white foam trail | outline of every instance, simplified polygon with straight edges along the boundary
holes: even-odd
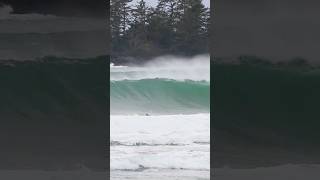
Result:
[[[210,167],[210,114],[194,114],[192,115],[170,115],[148,116],[125,116],[121,115],[111,116],[110,129],[111,142],[118,142],[118,145],[111,145],[110,155],[111,159],[110,165],[112,170],[136,170],[142,167],[154,169],[185,169],[205,171],[209,171]]]
[[[208,171],[199,171],[180,169],[181,170],[173,169],[167,169],[163,170],[163,169],[152,170],[147,169],[149,170],[139,171],[112,171],[110,172],[112,180],[123,180],[127,179],[134,180],[210,180],[210,172]]]
[[[115,66],[112,64],[110,65],[111,77],[111,81],[131,80],[152,79],[161,78],[166,79],[183,80],[206,81],[210,81],[210,59],[209,55],[200,55],[192,58],[186,58],[171,56],[164,56],[156,58],[150,61],[142,66]]]
[[[136,115],[132,116],[128,115],[111,115],[110,130],[111,141],[118,141],[127,144],[134,144],[138,142],[149,144],[191,144],[194,142],[209,142],[210,136],[209,138],[210,127],[209,114],[194,114],[190,115],[170,115],[148,116],[142,116]]]

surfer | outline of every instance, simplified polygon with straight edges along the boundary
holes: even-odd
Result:
[[[148,113],[146,113],[145,116],[150,116],[150,114]]]

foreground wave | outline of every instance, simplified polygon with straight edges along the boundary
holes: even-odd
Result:
[[[210,74],[209,58],[206,56],[200,56],[189,60],[172,57],[161,57],[140,66],[116,66],[111,63],[110,101],[111,105],[110,138],[111,142],[110,147],[110,166],[112,179],[174,179],[208,179],[210,175]]]
[[[194,113],[209,112],[210,104],[210,83],[203,81],[180,81],[164,79],[145,79],[141,80],[133,80],[111,81],[111,92],[110,96],[111,102],[111,114],[144,114],[146,113],[151,114],[174,114],[185,113],[190,114]]]
[[[160,57],[141,66],[116,66],[113,64],[110,65],[111,69],[110,76],[111,81],[110,92],[111,114],[184,114],[205,113],[209,112],[210,106],[210,73],[209,56],[197,56],[192,59],[186,59],[164,56],[166,57]]]

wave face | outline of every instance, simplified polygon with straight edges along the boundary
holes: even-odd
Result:
[[[185,61],[179,58],[172,61],[165,61],[162,59],[158,59],[141,67],[115,66],[111,64],[111,85],[110,89],[111,111],[112,114],[143,114],[147,113],[156,114],[183,114],[202,113],[209,112],[210,108],[210,73],[209,58],[201,57],[193,60]]]
[[[115,81],[111,82],[111,113],[126,113],[184,113],[207,112],[209,111],[210,103],[210,91],[208,82],[196,81],[180,81],[164,79],[145,79],[141,80],[129,80]]]

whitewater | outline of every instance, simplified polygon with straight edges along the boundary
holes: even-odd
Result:
[[[210,63],[209,56],[204,55],[186,59],[170,56],[166,56],[154,59],[142,65],[110,65],[110,103],[111,107],[110,138],[110,159],[111,179],[210,179]]]

